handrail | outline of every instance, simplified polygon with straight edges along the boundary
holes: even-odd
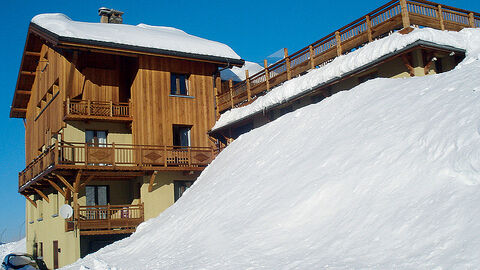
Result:
[[[245,105],[250,103],[258,96],[268,92],[271,88],[311,69],[325,64],[331,61],[340,54],[344,54],[392,31],[406,27],[407,23],[449,30],[457,30],[464,27],[480,27],[480,13],[470,11],[440,4],[425,0],[392,0],[376,9],[301,49],[270,65],[258,72],[248,77],[244,81],[233,84],[229,91],[222,90],[218,95],[217,111],[221,112],[227,109]],[[442,18],[437,14],[443,13]]]
[[[71,99],[67,98],[65,102],[65,116],[76,116],[99,117],[131,117],[130,103],[121,102],[101,101],[83,100],[75,99]]]
[[[215,148],[209,147],[172,146],[121,144],[114,143],[94,145],[87,143],[69,142],[61,141],[49,147],[26,166],[26,168],[19,173],[19,187],[21,187],[29,181],[45,171],[51,166],[72,166],[81,168],[93,166],[102,166],[103,169],[116,168],[114,169],[131,168],[144,168],[155,169],[171,167],[204,167],[208,165],[216,155]]]

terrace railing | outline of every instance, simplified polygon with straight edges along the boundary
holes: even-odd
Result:
[[[111,120],[112,118],[127,119],[125,120],[131,119],[130,108],[130,103],[119,103],[103,101],[79,100],[72,99],[68,99],[65,103],[65,116],[68,120],[69,118],[76,119],[74,118],[81,119],[85,118],[102,119]]]
[[[128,144],[113,144],[93,145],[86,143],[74,143],[62,141],[52,145],[30,163],[26,167],[23,171],[19,173],[19,187],[21,187],[31,180],[46,172],[50,169],[59,168],[72,169],[93,168],[101,170],[108,170],[112,169],[121,170],[161,170],[162,168],[177,167],[183,167],[187,170],[194,167],[204,167],[208,165],[216,155],[213,147],[200,147],[166,146],[138,145]]]
[[[444,30],[453,30],[457,31],[467,27],[480,27],[480,13],[469,11],[422,0],[393,0],[364,16],[290,55],[286,49],[284,59],[270,65],[265,62],[265,69],[249,77],[244,81],[234,84],[230,81],[228,88],[221,90],[217,97],[217,111],[222,112],[228,109],[245,105],[251,103],[256,97],[266,93],[272,88],[284,82],[315,68],[320,67],[330,62],[336,57],[342,54],[346,54],[375,39],[384,36],[393,31],[413,25],[429,27]]]

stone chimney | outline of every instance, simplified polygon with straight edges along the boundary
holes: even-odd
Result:
[[[101,18],[100,21],[102,23],[108,23],[121,24],[123,23],[123,19],[122,16],[124,13],[124,12],[108,8],[102,7],[100,9],[99,7],[98,13]]]

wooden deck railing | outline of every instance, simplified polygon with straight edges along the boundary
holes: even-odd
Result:
[[[444,30],[453,30],[457,31],[467,27],[480,27],[480,14],[474,12],[443,5],[423,0],[393,0],[364,16],[290,55],[286,49],[284,59],[268,66],[266,62],[263,70],[249,77],[244,81],[234,84],[230,83],[230,87],[222,89],[217,97],[217,109],[219,113],[228,109],[245,105],[250,103],[258,96],[266,93],[273,87],[304,73],[311,69],[325,65],[341,54],[346,54],[375,39],[386,35],[392,31],[413,25],[429,27]]]
[[[119,230],[131,229],[135,229],[140,223],[144,221],[144,207],[142,203],[138,205],[107,205],[85,206],[78,206],[78,214],[79,218],[78,223],[78,228],[82,231],[90,231],[88,232],[80,232],[83,234],[98,234],[99,232],[112,233],[113,230],[120,232]]]
[[[114,118],[130,118],[130,107],[129,103],[119,103],[102,101],[80,100],[68,99],[65,103],[65,116],[73,118],[103,118],[107,119]]]
[[[169,146],[136,145],[126,144],[107,144],[96,146],[84,143],[57,142],[32,161],[23,171],[19,173],[19,187],[21,187],[29,181],[51,168],[92,168],[108,170],[114,169],[121,170],[158,170],[169,167],[185,167],[185,169],[196,167],[205,167],[212,161],[216,154],[213,147],[191,147]]]

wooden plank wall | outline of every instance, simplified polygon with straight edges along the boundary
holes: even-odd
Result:
[[[133,134],[134,144],[157,145],[173,145],[173,134],[172,125],[192,125],[191,136],[191,146],[210,146],[207,131],[212,128],[215,122],[213,83],[213,75],[217,69],[215,64],[149,56],[139,56],[139,69],[132,86],[132,100],[134,108]],[[194,98],[170,96],[170,72],[185,74],[191,74],[189,78],[189,95]]]
[[[40,153],[39,149],[47,142],[50,134],[59,132],[65,125],[63,120],[64,110],[64,103],[68,97],[101,101],[126,102],[130,97],[130,88],[129,79],[122,68],[122,64],[129,64],[133,62],[125,60],[123,56],[118,56],[83,52],[56,51],[44,44],[42,47],[40,60],[37,66],[35,79],[32,88],[31,96],[27,108],[25,139],[26,164],[30,163]],[[59,93],[39,117],[37,106],[45,96],[48,104],[49,97],[48,90],[57,87]],[[131,71],[129,66],[127,72],[135,72],[136,70]],[[127,82],[120,86],[125,81]]]

